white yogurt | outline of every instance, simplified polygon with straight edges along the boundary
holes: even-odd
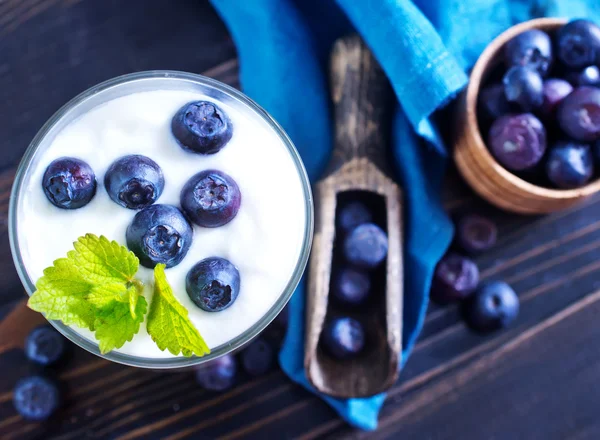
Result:
[[[217,103],[230,117],[233,123],[233,137],[218,154],[204,156],[184,151],[176,142],[170,130],[170,121],[180,107],[193,100],[215,100],[192,90],[156,90],[135,93],[110,100],[91,109],[70,123],[37,153],[21,192],[17,210],[18,240],[25,268],[30,278],[35,282],[55,259],[65,256],[77,238],[88,233],[105,236],[125,245],[125,231],[137,211],[121,207],[110,199],[103,184],[104,174],[114,160],[126,154],[140,154],[150,157],[162,168],[165,179],[164,191],[157,203],[179,206],[180,190],[188,179],[201,170],[212,168],[223,171],[235,179],[242,194],[242,203],[237,216],[227,225],[212,229],[194,226],[194,239],[188,254],[180,264],[165,271],[179,301],[187,308],[191,320],[211,348],[224,344],[242,333],[262,318],[283,292],[299,259],[305,227],[305,202],[301,178],[291,155],[278,135],[260,116],[244,105]],[[237,300],[227,310],[212,313],[201,310],[188,297],[185,287],[185,277],[190,268],[200,260],[213,255],[229,259],[240,270],[241,286]],[[96,195],[87,206],[75,210],[63,210],[52,205],[45,196],[41,184],[43,174],[50,161],[63,156],[72,156],[86,161],[95,172],[98,186]],[[130,355],[151,358],[172,357],[171,353],[160,351],[148,334],[144,324],[138,334],[118,351]],[[153,271],[141,266],[137,276],[150,287]],[[93,332],[78,328],[81,335],[93,341]],[[149,302],[151,294],[148,286],[145,293]]]

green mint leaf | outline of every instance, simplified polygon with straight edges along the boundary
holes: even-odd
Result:
[[[96,330],[95,333],[96,338],[99,342],[99,347],[102,355],[116,348],[122,347],[126,342],[131,341],[134,335],[138,333],[140,326],[144,319],[147,309],[147,302],[144,297],[138,295],[135,306],[135,312],[131,312],[129,303],[114,301],[102,308],[98,309],[94,326]]]
[[[161,350],[167,350],[174,355],[182,354],[187,357],[192,355],[201,356],[210,353],[210,349],[188,317],[188,310],[180,304],[174,295],[166,277],[164,264],[158,264],[154,270],[155,285],[147,323],[147,331]]]

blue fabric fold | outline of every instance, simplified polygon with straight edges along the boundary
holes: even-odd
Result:
[[[371,49],[388,76],[398,99],[391,146],[398,180],[403,189],[405,201],[405,271],[403,331],[403,363],[407,359],[422,326],[428,303],[428,294],[433,270],[449,244],[453,233],[452,225],[441,207],[440,190],[447,158],[446,149],[431,116],[450,101],[467,83],[465,71],[471,66],[485,46],[496,36],[514,23],[538,16],[580,16],[598,19],[600,12],[594,5],[597,0],[390,0],[210,0],[228,27],[237,47],[240,64],[240,80],[243,91],[267,110],[285,129],[297,147],[312,181],[317,181],[327,162],[333,144],[327,76],[328,57],[334,39],[353,30],[358,31]],[[312,392],[316,392],[307,381],[303,368],[305,283],[303,278],[290,303],[289,329],[280,356],[281,366],[290,378]],[[365,399],[336,399],[321,395],[347,422],[358,428],[369,430],[376,429],[378,413],[385,399],[385,393]]]

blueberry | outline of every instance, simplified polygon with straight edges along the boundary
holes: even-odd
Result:
[[[492,125],[489,132],[489,140],[488,144],[492,153],[501,164],[510,170],[517,171],[526,170],[531,168],[538,164],[542,158],[546,149],[546,132],[544,127],[538,118],[531,114],[527,113],[516,115],[506,115],[496,120]]]
[[[550,37],[543,31],[537,29],[534,29],[523,32],[512,39],[505,45],[504,52],[505,62],[507,66],[525,66],[537,71],[540,75],[545,76],[548,72],[552,63],[553,58],[552,49],[552,43]]]
[[[138,212],[134,217],[126,232],[126,240],[128,248],[139,258],[141,264],[146,267],[151,268],[160,263],[164,263],[167,268],[175,266],[181,262],[186,255],[191,245],[193,237],[193,228],[179,209],[170,205],[156,204],[145,208]]]
[[[47,366],[55,363],[61,358],[65,351],[65,341],[62,335],[49,325],[43,325],[32,330],[29,334],[25,342],[25,352],[28,359],[41,365]]]
[[[186,150],[201,154],[214,154],[221,150],[231,139],[233,127],[230,119],[225,112],[214,103],[206,101],[196,101],[184,105],[175,115],[172,120],[171,126],[173,134],[181,146]]]
[[[567,142],[561,141],[551,148],[546,166],[547,175],[550,181],[557,187],[563,189],[567,189],[580,187],[584,185],[591,179],[594,169],[592,152],[589,145],[572,142]]]
[[[352,358],[358,355],[363,349],[365,345],[365,333],[362,324],[358,321],[349,317],[337,317],[327,322],[323,330],[322,338],[325,349],[333,356],[338,359],[343,360]]]
[[[506,73],[503,78],[503,82],[505,95],[508,102],[516,104],[523,110],[528,112],[538,108],[543,104],[543,80],[539,73],[534,70],[527,67],[517,66],[512,66]]]
[[[490,282],[480,287],[470,300],[465,305],[466,318],[468,323],[475,329],[483,332],[490,331],[505,327],[514,321],[518,314],[519,308],[519,301],[518,297],[512,288],[507,284],[503,282]]]
[[[560,102],[573,91],[572,85],[567,81],[562,79],[552,78],[544,81],[543,88],[543,103],[540,111],[547,117],[552,116]]]
[[[575,86],[587,86],[600,87],[600,69],[596,66],[589,66],[579,72],[571,72],[567,74],[567,80]]]
[[[252,376],[259,376],[269,371],[273,366],[275,359],[275,354],[273,349],[269,343],[264,339],[259,337],[249,344],[241,353],[241,361],[244,368],[247,373]]]
[[[340,303],[348,305],[358,305],[365,302],[370,292],[371,286],[371,282],[368,273],[354,268],[343,268],[334,279],[332,294]]]
[[[19,381],[16,385],[13,392],[13,403],[16,410],[23,418],[34,421],[40,421],[48,419],[59,407],[61,398],[57,384],[47,378],[40,376],[30,376]]]
[[[361,224],[371,222],[372,220],[372,215],[369,209],[361,202],[352,202],[342,207],[339,212],[338,217],[338,225],[341,230],[345,232],[349,232],[357,226]]]
[[[229,175],[217,170],[206,170],[196,174],[186,182],[181,192],[180,199],[182,208],[193,222],[200,226],[213,228],[227,224],[237,215],[241,202],[241,194],[238,185]]]
[[[158,164],[149,158],[141,155],[129,155],[120,158],[112,163],[105,175],[104,183],[109,196],[113,201],[122,206],[131,209],[141,209],[154,203],[161,196],[164,186],[164,179],[162,171]]]
[[[600,138],[600,89],[592,87],[583,86],[577,88],[561,102],[558,108],[557,118],[560,126],[567,135],[576,140],[587,142],[594,141]]]
[[[479,282],[479,271],[475,262],[470,259],[454,253],[449,253],[442,258],[435,269],[434,276],[432,283],[431,294],[432,299],[439,303],[444,304],[464,299],[474,292]]]
[[[563,26],[557,33],[557,50],[559,59],[568,67],[576,69],[580,69],[600,62],[600,28],[590,20],[579,19],[570,22]]]
[[[186,277],[186,290],[190,298],[197,306],[206,311],[211,312],[216,312],[221,311],[229,307],[236,300],[239,293],[240,285],[240,274],[236,267],[226,259],[217,257],[211,257],[200,261],[191,268]]]
[[[457,241],[464,250],[471,253],[479,253],[490,249],[495,245],[497,238],[497,227],[493,221],[485,217],[474,214],[463,216],[458,223],[456,230]]]
[[[97,185],[95,175],[90,166],[85,162],[76,158],[64,157],[55,160],[48,166],[43,176],[42,185],[46,196],[50,202],[58,208],[67,209],[75,209],[80,208],[88,204],[95,195]]]
[[[197,383],[205,389],[212,391],[224,391],[232,387],[234,383],[237,370],[237,362],[235,358],[232,354],[227,354],[225,355],[201,365],[195,371]]]
[[[478,99],[478,106],[483,116],[488,119],[493,120],[510,112],[511,106],[506,97],[504,91],[504,86],[501,84],[495,84],[484,88],[480,91]]]
[[[378,226],[372,223],[366,223],[358,226],[352,230],[344,240],[343,249],[345,257],[349,263],[360,268],[368,269],[372,269],[378,266],[386,258],[388,249],[388,241],[386,233]]]

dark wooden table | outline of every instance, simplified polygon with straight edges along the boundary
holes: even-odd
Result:
[[[500,241],[495,250],[477,259],[484,279],[504,279],[512,284],[521,298],[521,313],[513,328],[486,337],[471,333],[462,323],[457,308],[430,307],[421,337],[383,409],[378,431],[364,434],[348,427],[320,400],[289,381],[279,369],[254,380],[241,376],[239,386],[220,395],[200,390],[190,373],[158,373],[114,365],[76,348],[66,366],[57,373],[67,385],[65,408],[48,424],[27,423],[13,410],[11,389],[18,378],[29,372],[21,348],[24,336],[41,318],[23,306],[23,292],[10,256],[7,232],[7,208],[10,188],[17,163],[35,132],[60,105],[91,85],[123,73],[152,69],[173,69],[203,73],[237,86],[236,51],[223,25],[207,3],[200,0],[149,1],[35,0],[6,0],[0,1],[0,190],[0,424],[0,439],[31,438],[83,439],[88,438],[154,439],[207,438],[284,438],[357,437],[417,439],[600,439],[600,243],[600,196],[569,211],[545,217],[521,217],[499,212],[477,199],[451,169],[443,198],[448,211],[477,210],[491,215],[500,224]]]

